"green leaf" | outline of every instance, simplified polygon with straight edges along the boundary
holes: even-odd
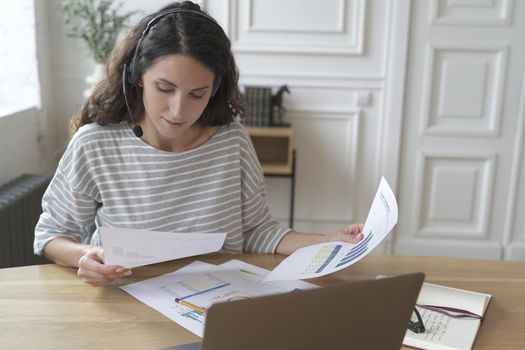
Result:
[[[104,63],[107,59],[116,42],[119,33],[125,25],[126,27],[128,20],[139,11],[132,11],[120,14],[123,2],[114,5],[114,0],[62,0],[58,5],[60,11],[63,15],[68,36],[80,38],[88,48],[94,60],[98,63]]]

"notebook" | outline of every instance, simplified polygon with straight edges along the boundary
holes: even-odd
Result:
[[[491,299],[491,295],[467,290],[448,287],[424,282],[420,292],[417,302],[426,330],[424,333],[417,334],[410,331],[406,333],[403,344],[409,346],[423,349],[444,350],[467,350],[472,348],[481,324],[481,320]]]
[[[165,348],[161,350],[255,350],[264,349],[281,350],[299,349],[303,350],[358,349],[400,349],[414,305],[424,279],[423,273],[417,273],[382,279],[350,282],[328,287],[214,304],[207,312],[203,341],[194,343]]]

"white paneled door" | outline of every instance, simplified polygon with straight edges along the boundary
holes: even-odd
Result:
[[[525,209],[523,164],[524,160],[523,141],[524,127],[525,1],[500,0],[486,1],[463,0],[447,1],[412,1],[412,8],[402,135],[398,188],[400,207],[400,218],[393,247],[395,253],[404,254],[491,258],[525,258],[524,222],[521,218]]]

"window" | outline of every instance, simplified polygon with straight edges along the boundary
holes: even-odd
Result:
[[[0,117],[31,107],[40,107],[40,88],[38,76],[35,22],[35,0],[18,0],[16,1],[0,1]]]

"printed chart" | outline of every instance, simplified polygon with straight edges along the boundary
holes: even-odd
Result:
[[[205,314],[175,301],[176,298],[204,309],[211,307],[215,303],[294,291],[298,289],[305,289],[314,288],[312,284],[300,281],[274,282],[263,282],[264,278],[270,271],[236,260],[232,260],[224,264],[217,266],[197,261],[175,272],[143,281],[120,287],[126,292],[175,321],[185,328],[202,337],[204,330]]]
[[[363,239],[355,244],[344,242],[337,242],[323,243],[309,246],[299,249],[278,265],[267,277],[264,281],[278,281],[314,278],[334,272],[352,265],[370,253],[389,233],[397,222],[398,216],[398,209],[396,200],[392,190],[384,178],[382,178],[363,228]]]

